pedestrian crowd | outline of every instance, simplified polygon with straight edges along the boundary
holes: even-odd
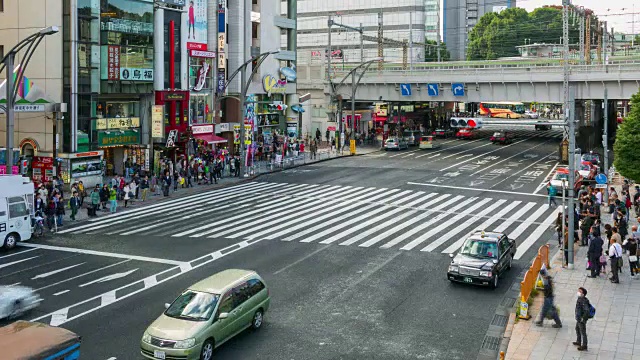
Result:
[[[586,270],[590,272],[588,277],[592,278],[609,277],[609,281],[615,284],[620,284],[620,275],[624,270],[625,256],[629,266],[629,270],[632,280],[640,279],[635,276],[640,273],[638,265],[640,234],[636,225],[632,226],[629,233],[628,224],[632,205],[640,223],[640,213],[637,204],[640,194],[640,186],[634,186],[634,193],[632,198],[629,182],[625,180],[619,195],[612,186],[607,203],[603,203],[602,192],[589,186],[582,186],[578,192],[574,228],[574,244],[568,244],[568,215],[564,216],[560,212],[555,223],[559,244],[564,249],[564,256],[563,267],[567,266],[569,258],[569,247],[583,246],[587,247],[587,253]],[[584,287],[580,287],[577,292],[577,298],[575,307],[576,333],[576,339],[573,343],[580,352],[588,349],[587,330],[586,325],[588,320],[594,317],[596,311],[587,298],[587,291]],[[554,303],[553,280],[544,267],[540,272],[542,278],[544,290],[544,303],[538,319],[535,325],[542,326],[544,319],[554,319],[553,327],[560,328],[562,324],[558,315],[558,310]],[[610,222],[602,226],[601,207],[606,208],[606,215],[610,216]],[[607,264],[611,270],[607,273]]]

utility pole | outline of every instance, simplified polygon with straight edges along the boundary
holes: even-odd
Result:
[[[602,137],[603,139],[603,146],[604,164],[602,171],[605,175],[609,176],[609,167],[608,144],[608,128],[609,120],[608,97],[608,90],[606,87],[604,90],[604,132]],[[603,203],[608,203],[608,187],[609,186],[605,187]]]
[[[333,23],[332,16],[329,16],[328,21],[328,44],[326,56],[327,58],[327,81],[330,82],[331,80],[331,60],[332,50],[331,39],[332,27]]]
[[[384,57],[383,46],[383,13],[379,11],[378,16],[378,55],[379,59]],[[383,68],[383,64],[381,61],[378,65],[378,71],[382,72]]]
[[[363,23],[360,23],[360,53],[361,57],[360,62],[364,62],[364,30]]]
[[[569,84],[569,8],[571,5],[570,0],[563,0],[563,59],[564,57],[563,69],[564,114],[565,122],[568,128],[569,152],[569,188],[568,211],[568,244],[571,245],[574,243],[574,236],[575,228],[574,224],[575,212],[574,208],[575,160],[575,123],[573,119],[574,114],[571,108],[571,103],[575,104],[575,100],[572,100],[573,91],[570,91]],[[568,268],[573,270],[573,246],[568,246]]]
[[[13,72],[14,70],[15,52],[12,50],[7,54],[5,62],[6,84],[6,163],[6,174],[12,175],[13,161],[14,133],[14,86],[15,88]]]
[[[437,28],[437,40],[436,38],[437,46],[437,62],[441,62],[441,52],[440,54],[441,43],[440,20],[440,1],[437,1]]]
[[[409,54],[410,60],[409,58],[410,66],[410,72],[414,71],[413,70],[413,39],[412,35],[413,31],[412,20],[412,12],[410,12],[409,16],[410,20],[409,29]]]
[[[587,15],[586,20],[585,49],[586,60],[586,64],[589,65],[591,64],[591,15]]]
[[[603,47],[603,62],[606,72],[606,68],[608,61],[608,47],[609,41],[607,29],[607,23],[605,20],[603,27],[603,36],[602,34],[603,43],[602,47]]]
[[[579,22],[579,37],[580,65],[585,65],[586,56],[585,51],[585,21],[584,12],[580,12],[579,15],[580,15]]]

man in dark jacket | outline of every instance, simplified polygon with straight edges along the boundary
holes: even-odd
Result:
[[[576,302],[575,312],[576,326],[576,332],[577,340],[572,344],[578,346],[577,350],[582,351],[587,351],[588,345],[586,330],[586,323],[589,318],[590,310],[589,300],[586,298],[587,292],[586,288],[580,287],[578,290],[578,298]]]
[[[593,227],[591,229],[591,235],[592,235],[588,250],[588,259],[590,263],[590,269],[591,273],[589,277],[594,278],[600,276],[600,256],[602,255],[602,251],[604,243],[599,233],[598,235],[596,229],[597,228]]]
[[[537,326],[542,326],[544,318],[551,317],[556,323],[551,327],[556,328],[561,328],[562,324],[560,320],[554,304],[554,295],[553,284],[551,276],[547,273],[546,267],[543,266],[540,271],[543,278],[544,290],[544,301],[539,320],[536,323]]]

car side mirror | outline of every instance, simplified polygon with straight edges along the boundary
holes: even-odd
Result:
[[[229,314],[230,313],[224,312],[222,314],[221,312],[218,316],[218,319],[224,319],[228,318]]]
[[[168,309],[169,308],[171,304],[169,303],[165,303],[164,305],[165,309]]]
[[[454,254],[452,253],[450,253],[449,256],[452,260],[454,258]]]

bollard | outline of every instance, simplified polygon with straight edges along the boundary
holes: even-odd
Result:
[[[500,360],[505,360],[505,353],[506,352],[502,351],[500,353]]]

